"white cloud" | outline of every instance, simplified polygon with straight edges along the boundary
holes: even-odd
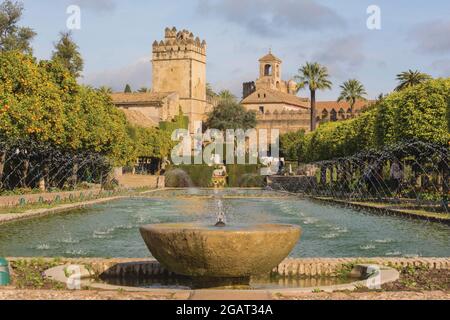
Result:
[[[98,13],[110,12],[114,11],[116,7],[116,3],[115,0],[70,0],[70,4],[78,5],[81,9],[81,10],[86,9],[94,11]]]
[[[354,73],[359,67],[363,65],[366,60],[366,57],[364,51],[364,47],[365,41],[363,36],[359,35],[350,35],[348,36],[342,37],[326,42],[319,46],[320,50],[313,54],[313,59],[323,65],[327,66],[332,77],[341,78],[349,77],[349,75]]]
[[[450,21],[435,20],[420,24],[413,28],[409,35],[409,39],[415,41],[417,45],[417,51],[424,53],[450,53]]]
[[[105,86],[110,87],[115,91],[122,91],[127,83],[130,85],[134,91],[142,87],[150,88],[152,75],[151,61],[151,57],[144,57],[139,59],[135,62],[127,66],[116,69],[92,73],[86,73],[81,81],[85,84],[91,85],[95,87]]]
[[[198,5],[198,12],[202,17],[209,16],[218,17],[246,28],[250,32],[265,36],[280,36],[289,32],[304,31],[316,31],[343,27],[345,24],[344,20],[332,9],[313,0],[219,0],[215,1],[199,0]]]

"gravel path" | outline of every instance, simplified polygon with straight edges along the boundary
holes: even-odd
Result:
[[[41,290],[26,290],[2,289],[0,292],[0,301],[3,300],[169,300],[173,299],[184,300],[191,298],[187,293],[177,293],[167,294],[143,292],[95,291],[97,290],[81,291],[63,291]],[[272,299],[309,300],[450,300],[450,292],[436,291],[429,291],[425,292],[370,292],[358,293],[352,292],[322,293],[307,293],[297,294],[293,296],[273,296]],[[235,298],[246,299],[245,295],[241,295],[237,294]],[[227,295],[227,297],[233,299],[232,294]]]

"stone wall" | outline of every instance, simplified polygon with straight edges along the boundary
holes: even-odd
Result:
[[[271,129],[279,129],[281,135],[290,132],[295,132],[303,129],[306,133],[310,131],[310,116],[308,110],[302,110],[300,111],[288,111],[276,112],[278,111],[261,113],[257,115],[257,129],[267,129],[270,133]]]
[[[307,192],[313,190],[317,187],[317,180],[315,176],[268,176],[267,179],[267,186],[273,189],[282,191],[295,192]]]
[[[211,106],[207,101],[206,90],[206,58],[207,46],[205,41],[202,41],[187,30],[178,31],[175,27],[171,29],[166,27],[164,40],[154,42],[152,48],[152,83],[154,92],[177,92],[180,98],[180,105],[184,114],[190,118],[190,130],[193,132],[195,121],[203,121]]]
[[[130,188],[165,188],[165,176],[142,175],[124,174],[117,177],[118,180],[121,187]]]
[[[299,277],[308,277],[337,276],[343,268],[347,269],[354,264],[375,264],[394,267],[422,266],[432,270],[450,269],[450,258],[390,258],[376,257],[374,258],[316,258],[286,259],[276,268],[272,272],[272,276]],[[106,276],[141,275],[166,275],[171,274],[155,260],[149,259],[111,259],[90,258],[86,259],[63,259],[63,261],[73,264],[89,264],[97,274],[102,274]],[[8,258],[11,262],[20,258]]]

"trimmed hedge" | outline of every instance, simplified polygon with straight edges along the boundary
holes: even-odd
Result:
[[[381,149],[406,141],[418,141],[446,146],[450,138],[449,130],[450,116],[450,78],[429,80],[422,84],[405,89],[399,92],[395,92],[380,100],[358,118],[342,121],[321,124],[317,130],[305,135],[301,132],[291,135],[281,137],[283,155],[298,155],[301,162],[313,162],[350,156],[365,150]]]
[[[166,174],[166,187],[184,187],[188,186],[186,181],[188,176],[192,187],[212,187],[212,179],[214,168],[215,167],[204,164],[202,165],[186,165],[172,166],[168,167]],[[238,165],[227,165],[227,170],[228,176],[227,183],[227,187],[264,187],[265,177],[260,175],[259,169],[259,165]]]

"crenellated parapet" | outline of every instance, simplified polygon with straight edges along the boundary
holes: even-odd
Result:
[[[309,110],[288,110],[278,111],[276,110],[272,112],[268,111],[261,113],[257,114],[257,129],[265,129],[270,131],[274,129],[278,130],[280,134],[284,134],[290,132],[295,132],[300,130],[309,131],[310,123],[310,114]]]
[[[195,37],[193,33],[187,30],[178,31],[174,26],[172,29],[168,28],[165,29],[165,36],[164,40],[153,42],[153,60],[178,59],[194,59],[206,63],[206,55],[207,45],[205,40],[201,40],[199,37]]]
[[[272,112],[268,111],[267,111],[263,113],[258,113],[257,116],[257,120],[271,121],[272,120],[304,120],[308,120],[310,116],[310,111],[308,110],[286,110],[278,111],[276,110]]]

